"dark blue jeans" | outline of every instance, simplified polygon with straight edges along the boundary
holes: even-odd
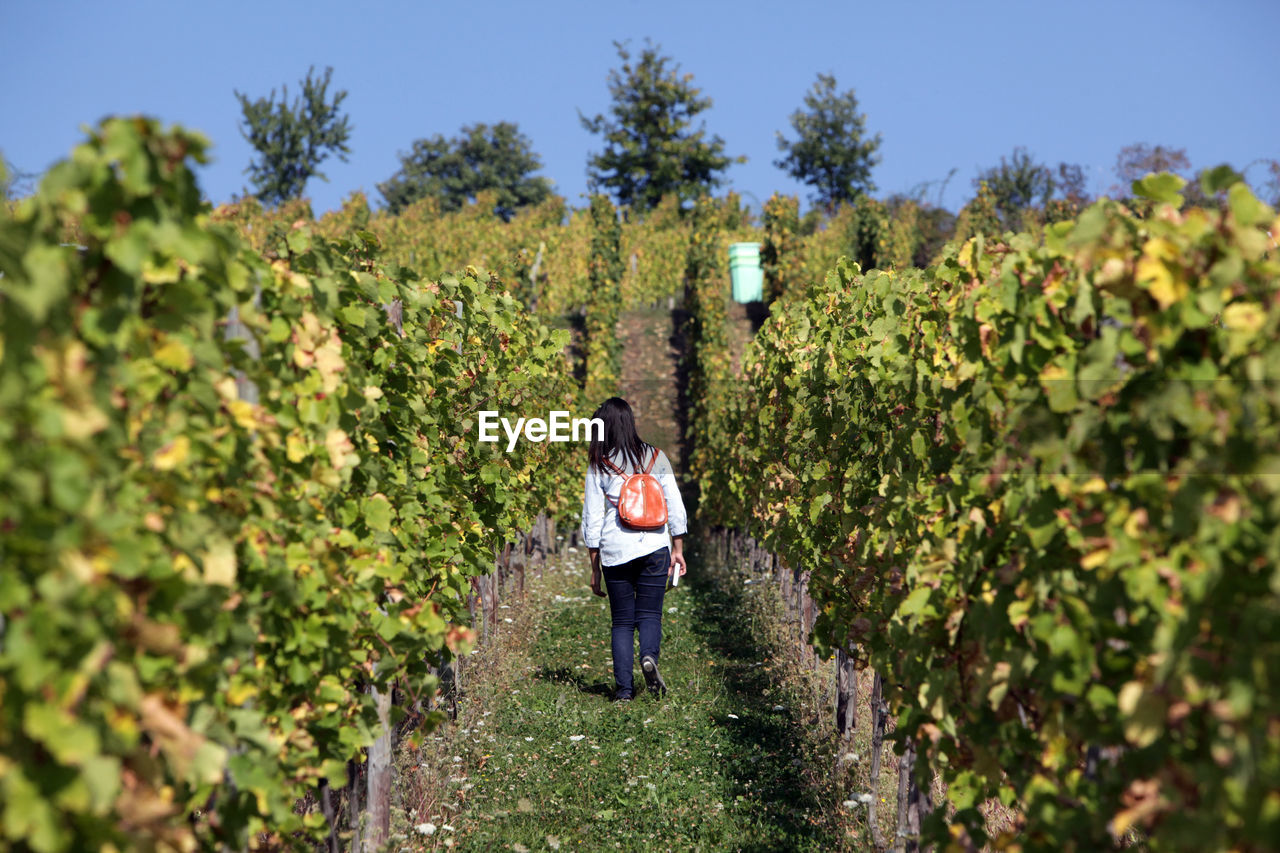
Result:
[[[632,696],[634,692],[633,675],[635,634],[638,630],[641,656],[650,655],[657,659],[660,653],[662,608],[670,562],[670,549],[666,547],[647,555],[616,566],[602,567],[602,574],[606,584],[611,611],[613,668],[618,697]]]

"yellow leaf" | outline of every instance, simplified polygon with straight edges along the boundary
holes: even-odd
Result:
[[[154,360],[162,366],[173,370],[184,371],[190,370],[195,362],[191,352],[181,341],[174,338],[168,338],[153,354]]]
[[[304,440],[298,433],[294,432],[289,434],[286,439],[286,453],[289,461],[295,463],[299,462],[306,458],[308,452],[306,444]]]
[[[95,579],[97,573],[89,559],[80,551],[69,549],[60,553],[59,558],[62,567],[82,583],[88,583]]]
[[[321,374],[323,390],[327,393],[331,393],[336,390],[339,384],[339,379],[345,368],[345,363],[341,354],[341,342],[335,331],[328,338],[323,345],[316,350],[314,355],[316,367]]]
[[[354,452],[354,446],[345,431],[338,429],[333,429],[326,436],[325,445],[329,455],[331,464],[334,469],[341,469],[346,463],[348,454]]]
[[[195,580],[195,566],[192,560],[184,553],[179,553],[172,558],[172,567],[176,575],[180,574],[189,579]]]
[[[224,539],[218,539],[203,557],[203,571],[205,581],[210,584],[230,586],[234,583],[236,575],[236,560],[232,544]]]
[[[1095,276],[1095,283],[1103,285],[1119,282],[1125,276],[1127,269],[1125,261],[1118,257],[1109,257],[1104,260]]]
[[[164,471],[173,470],[184,462],[188,458],[190,447],[190,440],[185,436],[179,436],[172,441],[165,445],[158,451],[153,459],[153,465],[156,470]]]
[[[104,413],[91,403],[78,410],[68,409],[62,409],[63,429],[67,436],[74,440],[81,440],[89,437],[105,429],[108,424],[108,420]]]
[[[228,376],[224,376],[223,378],[214,383],[214,387],[219,396],[223,399],[229,401],[239,399],[238,389],[234,377]]]
[[[281,260],[277,260],[271,265],[277,274],[278,280],[301,290],[306,290],[310,289],[310,282],[305,276],[289,269],[287,263]]]
[[[1141,682],[1131,681],[1122,686],[1117,696],[1117,704],[1121,714],[1125,717],[1124,726],[1125,737],[1132,744],[1140,748],[1148,746],[1156,740],[1163,730],[1164,712],[1164,702],[1160,697],[1149,691]]]
[[[226,695],[227,700],[231,705],[238,706],[257,695],[259,691],[258,687],[250,683],[237,683],[228,688]]]
[[[1253,303],[1234,303],[1225,308],[1222,315],[1224,326],[1234,331],[1245,331],[1251,333],[1257,333],[1265,323],[1266,316],[1261,307]]]
[[[171,259],[162,264],[155,264],[151,259],[143,261],[141,275],[144,282],[155,284],[165,284],[177,282],[181,276],[181,271],[176,261]]]
[[[1040,375],[1041,381],[1049,381],[1061,379],[1068,376],[1068,371],[1063,367],[1057,364],[1048,364],[1042,370]]]
[[[1110,556],[1111,551],[1107,548],[1102,548],[1092,552],[1080,559],[1080,564],[1083,569],[1090,570],[1094,569],[1104,564]]]
[[[1136,278],[1139,285],[1144,285],[1148,291],[1164,310],[1184,298],[1190,292],[1186,282],[1176,277],[1168,262],[1177,257],[1179,249],[1170,242],[1161,238],[1156,238],[1147,242],[1143,250],[1143,254],[1136,266]]]
[[[299,320],[299,325],[293,329],[293,341],[295,345],[293,359],[297,366],[304,369],[310,368],[315,361],[314,352],[319,342],[321,331],[321,325],[319,320],[312,312],[305,312]]]
[[[379,387],[375,386],[366,386],[363,391],[363,394],[366,400],[371,402],[383,397],[383,393]]]
[[[255,417],[255,406],[247,401],[239,400],[233,400],[227,403],[227,407],[237,424],[243,428],[248,429],[254,429],[258,426]]]
[[[1104,492],[1108,489],[1106,481],[1099,477],[1093,477],[1082,486],[1079,491],[1085,494],[1090,494]]]

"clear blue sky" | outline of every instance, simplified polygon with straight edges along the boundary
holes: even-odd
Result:
[[[238,132],[239,110],[233,89],[258,97],[288,82],[292,93],[309,66],[334,66],[334,86],[350,91],[344,104],[353,124],[350,162],[326,161],[329,183],[313,179],[307,189],[317,216],[360,187],[378,202],[376,184],[390,176],[415,139],[478,122],[514,121],[532,141],[559,193],[581,205],[587,156],[601,146],[577,118],[608,109],[607,72],[618,64],[612,41],[654,39],[714,101],[705,123],[748,163],[731,167],[727,182],[750,202],[776,191],[806,194],[776,167],[776,139],[820,71],[834,73],[840,88],[855,88],[870,129],[883,133],[882,161],[872,175],[882,196],[956,173],[942,201],[953,210],[973,195],[972,177],[1022,144],[1041,162],[1080,162],[1095,193],[1112,186],[1117,152],[1138,141],[1184,148],[1196,168],[1227,161],[1240,168],[1258,158],[1280,158],[1280,3],[1276,0],[1086,0],[1072,3],[1022,2],[714,2],[710,0],[602,2],[283,2],[65,1],[7,3],[0,40],[0,151],[21,170],[36,172],[65,155],[82,138],[81,126],[108,114],[142,112],[201,131],[214,142],[214,162],[202,172],[202,189],[220,202],[248,186],[244,170],[253,153]],[[1257,184],[1264,172],[1256,167],[1247,174]]]

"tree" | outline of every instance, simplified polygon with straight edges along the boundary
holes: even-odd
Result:
[[[634,64],[624,43],[614,42],[623,65],[609,72],[608,85],[613,102],[607,117],[601,113],[592,118],[578,114],[584,128],[603,137],[605,150],[589,157],[587,173],[592,190],[602,189],[612,194],[618,204],[642,213],[656,206],[666,194],[678,197],[683,204],[705,194],[722,183],[721,175],[732,161],[724,152],[725,142],[718,136],[707,136],[704,122],[693,128],[694,118],[712,106],[712,101],[692,85],[692,74],[679,74],[679,65],[659,53],[660,47],[648,44]]]
[[[1090,201],[1083,169],[1079,164],[1060,162],[1057,168],[1057,177],[1055,181],[1055,193],[1077,210],[1084,207]]]
[[[1028,207],[1045,205],[1052,195],[1055,187],[1052,171],[1046,165],[1036,162],[1032,155],[1023,147],[1016,147],[1008,161],[1002,155],[1000,165],[981,172],[974,180],[975,189],[985,184],[1004,227],[1013,228],[1018,225],[1022,211]]]
[[[1226,202],[1226,187],[1219,187],[1213,192],[1206,192],[1198,175],[1184,149],[1141,143],[1123,147],[1118,155],[1115,170],[1121,184],[1112,188],[1119,198],[1129,198],[1132,194],[1132,183],[1151,173],[1169,172],[1181,176],[1187,183],[1181,192],[1184,207],[1221,208]],[[1238,174],[1229,164],[1224,163],[1207,171],[1217,171],[1225,167],[1233,173]]]
[[[1179,173],[1188,171],[1191,165],[1185,150],[1160,145],[1150,146],[1144,142],[1123,147],[1118,155],[1115,171],[1120,183],[1118,187],[1112,188],[1120,197],[1130,196],[1132,183],[1150,173],[1168,172]]]
[[[853,202],[858,196],[875,192],[870,170],[880,161],[876,153],[881,143],[881,135],[866,136],[866,115],[858,112],[857,98],[853,89],[837,93],[835,76],[819,73],[817,81],[804,98],[805,109],[792,113],[790,122],[797,135],[796,141],[788,141],[780,131],[777,135],[778,149],[786,154],[774,163],[790,176],[814,187],[815,193],[810,197],[830,211],[839,204]]]
[[[302,82],[302,95],[289,104],[287,86],[283,87],[280,102],[276,102],[274,88],[268,98],[252,100],[236,90],[243,114],[242,134],[259,154],[246,170],[256,188],[255,195],[265,204],[272,205],[302,196],[308,178],[314,177],[328,180],[317,168],[333,152],[345,163],[350,150],[347,144],[351,130],[348,116],[339,114],[338,107],[348,94],[345,90],[336,92],[331,103],[325,99],[333,68],[327,68],[322,79],[313,79],[313,67]]]
[[[479,193],[488,190],[496,195],[495,214],[508,221],[518,208],[539,203],[551,194],[551,183],[547,178],[533,175],[542,165],[529,140],[514,123],[500,122],[492,126],[482,123],[462,127],[461,135],[449,141],[441,134],[415,141],[410,153],[400,155],[401,167],[389,180],[377,186],[393,213],[422,198],[436,197],[442,210],[456,210],[476,199]]]

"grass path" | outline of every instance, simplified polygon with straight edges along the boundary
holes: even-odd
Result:
[[[483,683],[467,697],[463,727],[449,746],[456,754],[453,786],[464,791],[465,808],[451,822],[455,850],[633,849],[662,850],[829,850],[840,846],[826,814],[823,781],[809,773],[811,750],[791,697],[773,679],[770,650],[756,644],[750,614],[731,603],[709,575],[667,594],[661,667],[671,692],[661,699],[645,694],[629,704],[608,701],[612,683],[607,602],[588,593],[586,559],[576,559],[559,572],[548,573],[525,609],[530,631],[487,661]]]

